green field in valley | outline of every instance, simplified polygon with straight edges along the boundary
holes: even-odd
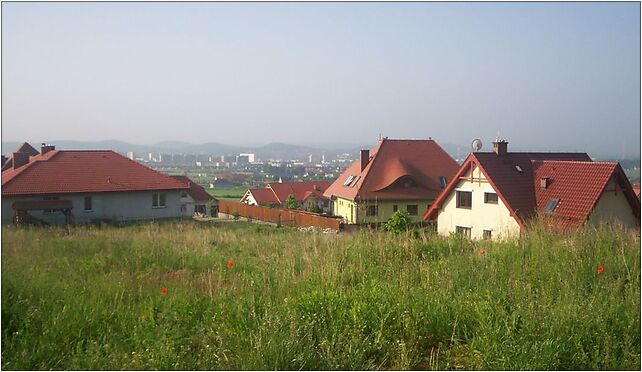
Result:
[[[138,223],[122,227],[2,228],[2,369],[289,369],[515,369],[640,370],[640,238],[620,231],[583,231],[571,236],[557,236],[535,231],[519,240],[499,243],[467,241],[459,238],[442,238],[422,232],[396,237],[380,231],[364,230],[348,234],[325,234],[235,222],[218,224],[191,222]]]
[[[246,187],[235,187],[231,188],[223,188],[207,189],[208,192],[213,196],[218,199],[230,200],[239,201],[243,195],[244,195],[248,188]]]

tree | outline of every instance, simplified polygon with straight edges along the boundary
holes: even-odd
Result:
[[[285,208],[288,209],[299,209],[299,204],[296,200],[294,196],[291,193],[287,198],[285,205]]]
[[[409,213],[405,210],[399,210],[393,214],[390,220],[387,221],[384,226],[387,231],[394,235],[398,235],[404,233],[410,229],[411,222]]]
[[[316,213],[322,213],[322,209],[314,202],[310,202],[308,205],[306,210],[309,212]]]

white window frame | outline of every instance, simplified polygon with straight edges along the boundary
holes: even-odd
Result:
[[[458,234],[457,229],[458,227],[461,228],[469,229],[470,235],[471,236],[466,236],[466,238],[472,238],[472,225],[460,225],[456,224],[455,227],[455,233]]]

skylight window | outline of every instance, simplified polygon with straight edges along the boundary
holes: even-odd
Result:
[[[546,214],[551,214],[555,209],[559,203],[560,200],[558,199],[550,199],[547,203],[543,211]]]
[[[439,176],[439,182],[440,186],[442,189],[446,187],[447,183],[446,178],[443,176]]]
[[[355,187],[355,186],[360,178],[360,176],[356,176],[352,182],[353,183],[349,186],[354,187]]]
[[[350,175],[343,184],[343,186],[348,186],[353,180],[355,176]]]
[[[518,173],[523,173],[523,169],[518,165],[515,165],[515,169],[516,169]]]

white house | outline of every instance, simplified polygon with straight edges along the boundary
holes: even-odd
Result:
[[[498,141],[493,144],[493,152],[487,153],[476,152],[469,155],[455,176],[425,214],[423,219],[436,221],[438,233],[445,235],[456,233],[475,239],[498,239],[515,237],[527,229],[530,223],[535,219],[548,223],[553,227],[565,230],[575,229],[586,223],[596,224],[607,223],[617,224],[629,228],[639,227],[640,203],[622,169],[618,163],[608,162],[593,162],[586,153],[542,153],[508,152],[506,141]]]

